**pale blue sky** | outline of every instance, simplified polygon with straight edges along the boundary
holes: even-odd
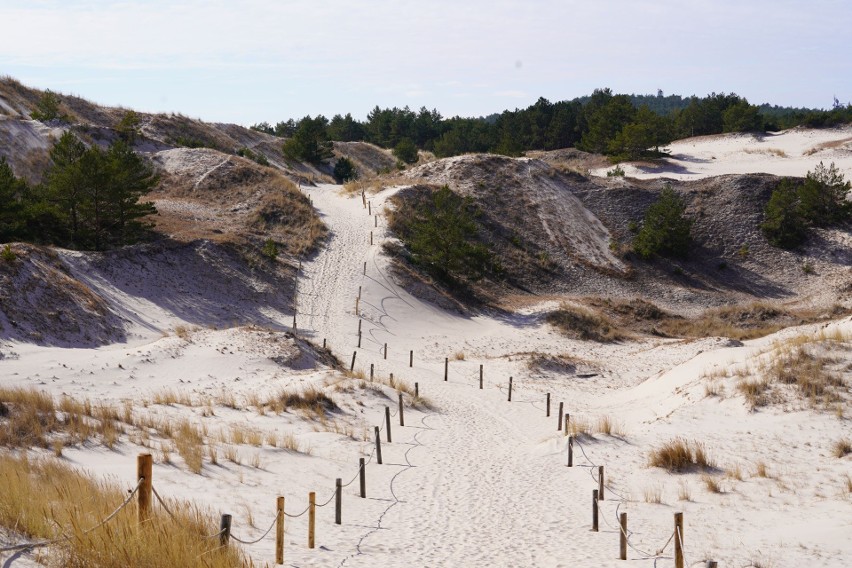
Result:
[[[618,92],[696,94],[724,91],[746,96],[751,102],[826,108],[835,94],[843,103],[852,99],[852,0],[584,0],[455,0],[202,1],[198,0],[144,1],[0,1],[0,74],[13,76],[28,85],[76,94],[103,104],[120,105],[144,111],[173,111],[208,120],[247,124],[318,114],[350,113],[363,119],[374,105],[436,108],[444,115],[483,115],[530,105],[541,95],[553,101],[589,94],[594,88],[607,86]]]

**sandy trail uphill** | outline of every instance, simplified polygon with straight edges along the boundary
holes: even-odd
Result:
[[[556,398],[550,418],[546,418],[543,391],[530,384],[517,386],[512,404],[507,401],[508,376],[521,370],[502,356],[523,345],[533,348],[544,346],[553,337],[537,325],[526,325],[520,315],[517,321],[499,321],[485,316],[463,317],[446,313],[407,294],[387,277],[387,259],[378,252],[385,236],[381,211],[392,190],[373,197],[369,216],[360,197],[345,197],[335,185],[307,190],[331,231],[328,244],[315,258],[304,264],[298,290],[300,328],[320,342],[324,339],[348,367],[355,351],[355,369],[385,377],[390,373],[410,384],[417,382],[433,408],[423,419],[400,430],[404,453],[397,447],[388,467],[402,467],[390,480],[391,503],[374,527],[366,527],[355,551],[338,565],[351,566],[552,566],[617,564],[617,533],[588,540],[591,518],[590,497],[594,484],[589,467],[566,468],[566,439],[557,430]],[[479,364],[486,364],[487,376],[483,390],[479,389]],[[304,558],[311,565],[331,565],[331,557],[324,560]],[[447,380],[443,380],[446,356],[452,357]],[[357,348],[359,317],[361,322],[361,349]],[[354,312],[360,286],[359,314]]]

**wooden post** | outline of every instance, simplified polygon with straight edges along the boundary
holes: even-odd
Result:
[[[559,404],[558,421],[558,425],[557,430],[560,431],[562,430],[563,407],[564,402],[560,402]]]
[[[139,454],[137,457],[137,481],[142,480],[138,492],[138,519],[141,524],[149,519],[152,499],[152,482],[153,458],[151,454]]]
[[[604,466],[599,466],[599,474],[598,478],[599,484],[599,500],[605,500],[604,493]]]
[[[620,560],[627,560],[627,513],[623,511],[620,515]]]
[[[375,220],[374,227],[377,227],[378,225],[378,215],[376,215],[374,216]]]
[[[360,348],[361,348],[362,338],[362,333],[359,329],[358,336],[358,342],[357,347]]]
[[[342,522],[342,481],[341,477],[336,479],[335,510],[335,523],[341,526]]]
[[[285,499],[282,495],[277,498],[276,510],[277,508],[276,527],[276,564],[281,565],[284,563],[284,540],[285,516],[284,512],[285,508]]]
[[[366,478],[365,463],[365,459],[363,458],[359,458],[359,462],[360,494],[361,498],[366,498]]]
[[[448,379],[448,358],[445,358],[444,380],[446,382]]]
[[[327,341],[325,337],[323,340],[323,349],[325,350],[327,348],[326,345],[326,341]]]
[[[367,202],[368,206],[368,214],[371,215],[372,215],[371,210],[371,201],[369,201]]]
[[[381,445],[380,431],[378,426],[374,427],[375,434],[376,454],[377,458],[377,462],[380,466],[382,464]]]
[[[363,207],[365,208],[367,207],[366,202],[365,193],[363,189],[362,190],[362,199]]]
[[[364,263],[363,274],[366,275],[367,264],[366,260]]]
[[[359,306],[360,302],[360,298],[356,298],[355,309],[355,311],[356,315],[360,315]]]
[[[415,382],[415,397],[418,398],[419,398],[419,383]]]
[[[315,534],[316,512],[316,492],[309,492],[309,501],[308,520],[309,524],[308,531],[308,548],[311,549],[315,548]]]
[[[372,381],[374,378],[374,365],[375,364],[371,363],[370,368],[370,380]]]
[[[593,490],[592,517],[592,531],[597,532],[599,531],[598,522],[598,490]]]
[[[479,389],[482,390],[483,388],[483,366],[481,363],[479,366]]]
[[[358,325],[358,333],[361,333],[362,329],[362,322],[363,320],[359,318]],[[360,293],[359,296],[360,298]]]
[[[413,350],[410,350],[410,361],[409,366],[412,367],[413,367]]]
[[[674,513],[674,526],[675,524],[674,545],[675,568],[684,568],[683,543],[683,512]]]
[[[220,522],[220,532],[219,536],[220,542],[220,546],[224,547],[228,546],[230,535],[231,529],[232,515],[228,514],[222,514]]]
[[[387,360],[387,356],[388,350],[387,343],[384,343],[384,359]]]
[[[546,417],[550,417],[551,411],[551,395],[550,393],[546,393]]]
[[[707,568],[716,568],[719,566],[718,565],[717,561],[709,560],[707,560],[706,567]]]
[[[386,404],[385,409],[386,428],[387,432],[387,442],[390,443],[392,442],[391,427],[391,417],[389,408]]]
[[[403,394],[399,392],[398,396],[399,418],[399,422],[400,426],[404,426],[404,413],[403,398]]]
[[[508,401],[511,402],[512,398],[512,397],[513,377],[510,376],[508,388]]]
[[[373,243],[373,233],[371,230],[370,235],[370,244],[372,247]]]
[[[353,371],[357,353],[357,351],[353,351],[352,361],[351,362],[350,371]]]
[[[359,286],[358,298],[360,299],[362,295],[362,286]],[[361,328],[360,327],[361,322],[359,320],[359,332]]]
[[[293,320],[293,324],[292,329],[293,327],[293,332],[295,333],[297,328],[296,321],[296,315],[294,312]]]
[[[568,441],[568,461],[567,466],[569,467],[573,467],[573,436],[569,434]]]
[[[569,413],[565,413],[564,418],[564,435],[568,435],[569,429],[569,421],[570,415]]]

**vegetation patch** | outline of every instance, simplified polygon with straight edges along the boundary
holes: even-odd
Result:
[[[710,458],[703,443],[694,441],[690,442],[683,438],[679,437],[666,442],[662,446],[651,451],[648,464],[652,467],[659,467],[675,473],[681,473],[699,469],[704,470],[712,470],[716,467]]]
[[[550,324],[556,327],[566,335],[577,339],[604,342],[618,341],[627,337],[610,319],[603,315],[584,308],[563,303],[560,308],[547,314],[545,320]]]

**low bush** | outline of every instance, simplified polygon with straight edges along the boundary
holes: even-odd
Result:
[[[617,341],[626,337],[606,316],[591,311],[585,308],[576,307],[569,304],[563,304],[560,308],[547,314],[545,320],[567,335],[578,339],[605,342]]]
[[[670,472],[684,472],[696,469],[715,469],[714,465],[706,451],[704,444],[699,442],[689,442],[683,438],[676,438],[665,443],[659,448],[652,450],[649,459],[650,466],[663,468]]]

